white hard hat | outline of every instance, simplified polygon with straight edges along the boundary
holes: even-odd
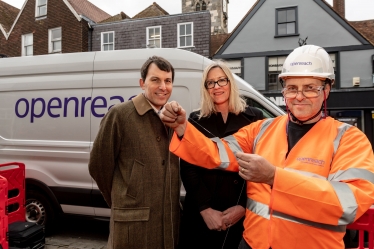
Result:
[[[293,50],[288,56],[285,61],[283,65],[282,73],[278,77],[283,80],[289,77],[314,77],[318,78],[329,79],[333,85],[335,77],[332,61],[328,53],[322,48],[318,46],[312,45],[304,45]]]

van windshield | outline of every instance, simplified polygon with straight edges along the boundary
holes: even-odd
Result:
[[[261,110],[263,113],[264,118],[274,118],[275,116],[259,103],[256,101],[247,97],[242,95],[241,97],[245,100],[248,106],[255,107]]]

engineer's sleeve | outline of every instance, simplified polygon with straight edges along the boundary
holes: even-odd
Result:
[[[252,135],[254,126],[257,122],[244,127],[232,136],[226,137],[221,139],[217,138],[208,138],[205,136],[192,125],[188,121],[183,138],[180,140],[175,132],[170,145],[170,151],[176,155],[189,163],[210,169],[216,169],[232,171],[238,171],[238,164],[234,152],[241,151],[248,153],[252,152],[253,137]]]
[[[354,127],[350,127],[342,137],[338,148],[332,160],[330,168],[330,173],[327,179],[321,179],[300,174],[296,172],[288,171],[281,168],[277,168],[273,185],[270,206],[275,211],[305,220],[332,225],[346,225],[355,221],[374,204],[374,159],[372,147],[365,135]],[[324,149],[322,145],[320,149]]]
[[[116,159],[119,153],[121,141],[120,128],[120,117],[114,106],[104,117],[101,122],[99,131],[94,142],[92,150],[90,154],[89,169],[90,174],[97,184],[103,196],[109,207],[111,206],[111,193],[113,176],[116,163]]]

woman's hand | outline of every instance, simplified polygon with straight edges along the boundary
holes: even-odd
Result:
[[[223,211],[223,222],[227,228],[237,223],[245,214],[245,208],[239,205],[237,205],[232,207],[231,207]]]
[[[216,231],[226,230],[226,226],[224,224],[222,220],[223,216],[223,213],[219,211],[215,210],[211,208],[208,208],[200,212],[207,226],[210,230],[218,230]]]

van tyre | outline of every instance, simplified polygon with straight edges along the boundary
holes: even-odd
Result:
[[[40,225],[45,225],[46,234],[52,230],[54,221],[56,217],[56,215],[53,209],[51,204],[45,196],[40,191],[31,190],[26,192],[26,203],[25,207],[26,211],[26,221],[30,222],[34,222]]]

